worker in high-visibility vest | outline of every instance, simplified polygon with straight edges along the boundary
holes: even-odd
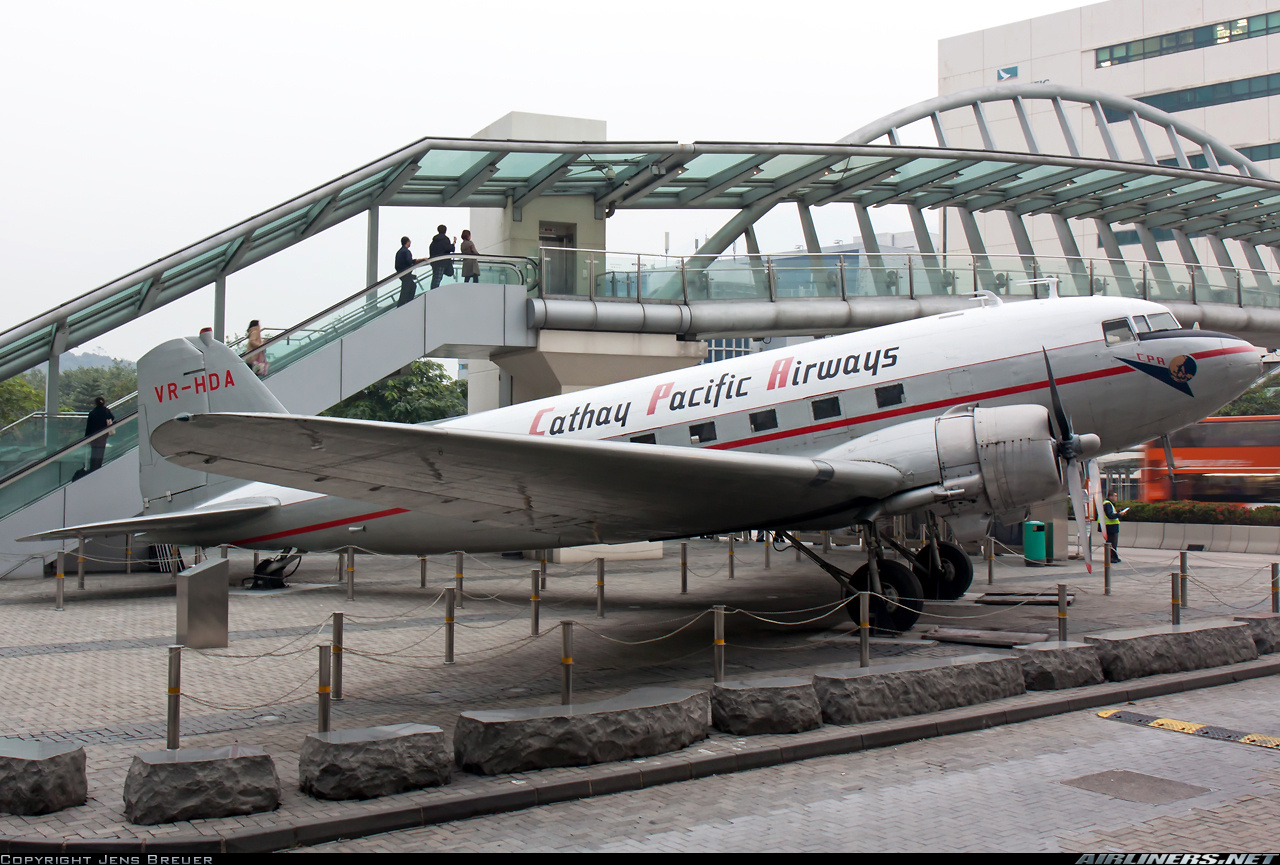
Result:
[[[1117,493],[1112,491],[1107,497],[1103,504],[1102,521],[1105,528],[1107,542],[1110,548],[1110,562],[1117,563],[1121,561],[1117,551],[1119,542],[1120,518],[1121,513],[1117,508],[1116,503],[1118,499]]]

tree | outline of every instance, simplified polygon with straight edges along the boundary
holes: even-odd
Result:
[[[1218,411],[1215,416],[1280,415],[1280,389],[1268,376],[1250,388],[1242,395]]]
[[[467,405],[467,381],[452,379],[439,363],[425,359],[412,362],[406,375],[392,376],[371,386],[323,412],[322,416],[394,422],[411,424],[457,416],[465,414]]]
[[[0,382],[0,427],[4,427],[33,412],[40,411],[44,406],[44,396],[42,391],[34,387],[22,377],[16,377]]]
[[[137,390],[137,375],[135,366],[129,361],[113,359],[110,365],[105,367],[98,366],[61,370],[59,377],[59,410],[65,412],[73,411],[86,412],[92,408],[96,397],[103,396],[109,405]],[[26,373],[20,378],[43,395],[45,385],[45,371],[38,369]]]

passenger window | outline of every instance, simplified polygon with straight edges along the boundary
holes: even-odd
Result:
[[[1181,328],[1175,317],[1169,313],[1158,313],[1147,316],[1153,331],[1176,330]]]
[[[699,444],[717,441],[715,422],[706,422],[689,426],[690,438],[692,444]]]
[[[876,388],[875,393],[878,407],[883,408],[901,404],[904,402],[904,385],[902,383]]]
[[[841,410],[838,397],[831,397],[822,399],[814,400],[811,404],[814,421],[838,417],[841,415]]]
[[[633,443],[656,444],[656,433],[647,433],[631,437],[630,440]]]
[[[1141,315],[1135,315],[1133,319],[1137,332],[1142,333],[1150,332],[1151,328],[1149,325],[1146,317]]]
[[[778,424],[776,410],[770,409],[766,411],[752,413],[749,415],[750,427],[753,432],[760,432],[778,428]]]
[[[1102,326],[1106,345],[1113,345],[1136,340],[1127,318],[1104,322]]]

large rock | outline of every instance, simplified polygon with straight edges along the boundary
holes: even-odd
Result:
[[[1078,687],[1100,683],[1105,680],[1095,647],[1087,643],[1074,642],[1046,641],[1038,643],[1013,647],[1022,664],[1025,687],[1029,690],[1053,690]]]
[[[765,679],[721,682],[714,685],[711,698],[713,726],[718,730],[737,735],[754,735],[776,733],[795,733],[817,728],[821,725],[822,713],[811,679],[780,677]]]
[[[450,780],[452,761],[443,732],[439,727],[407,723],[396,725],[308,734],[304,741],[299,758],[299,785],[301,790],[318,798],[334,800],[374,798],[422,788],[447,784]]]
[[[34,815],[52,813],[72,806],[84,804],[87,797],[86,757],[82,747],[76,744],[32,741],[4,738],[0,742],[0,811],[18,815]]]
[[[710,705],[706,691],[669,688],[644,688],[604,701],[576,705],[462,712],[453,733],[456,764],[468,771],[489,775],[561,766],[579,766],[655,755],[681,749],[706,737],[710,720]]]
[[[1008,697],[1026,692],[1021,664],[1017,657],[991,654],[967,656],[844,669],[815,674],[814,683],[825,722],[833,724],[854,724],[933,712]]]
[[[1118,681],[1152,675],[1202,669],[1256,659],[1258,652],[1247,623],[1221,620],[1137,629],[1125,629],[1084,636],[1083,640],[1096,648],[1103,671],[1109,681]]]
[[[136,824],[151,824],[246,814],[275,810],[280,804],[280,785],[272,759],[258,746],[233,745],[210,749],[184,749],[149,752],[135,756],[125,781],[124,798],[126,820]]]
[[[1273,653],[1280,651],[1280,615],[1272,613],[1247,613],[1234,615],[1233,620],[1247,624],[1259,655]]]

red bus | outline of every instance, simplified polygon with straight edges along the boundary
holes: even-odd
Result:
[[[1280,504],[1280,416],[1231,416],[1208,418],[1170,435],[1174,461],[1178,500],[1254,504]],[[1172,500],[1164,447],[1160,440],[1145,445],[1141,474],[1142,501],[1151,502]]]

